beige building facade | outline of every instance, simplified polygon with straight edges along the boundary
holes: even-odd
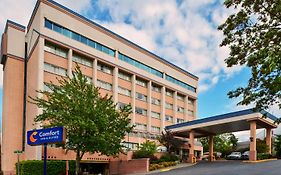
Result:
[[[37,159],[42,159],[42,146],[28,146],[25,139],[26,131],[40,127],[33,122],[34,117],[43,112],[33,104],[28,103],[26,98],[30,96],[34,97],[39,95],[36,90],[48,90],[46,84],[51,82],[58,83],[56,77],[69,75],[70,76],[76,65],[80,66],[83,74],[87,76],[88,81],[101,88],[99,93],[103,96],[107,94],[113,96],[114,102],[120,106],[131,104],[133,111],[131,118],[132,123],[136,126],[133,132],[128,134],[124,139],[124,144],[131,149],[137,149],[138,145],[147,139],[156,140],[166,126],[196,119],[197,111],[197,97],[198,77],[180,68],[124,38],[51,0],[38,0],[27,27],[8,20],[2,37],[1,54],[1,62],[4,66],[3,99],[2,130],[2,169],[6,175],[15,170],[16,155],[12,154],[16,150],[24,150],[24,154],[20,156],[22,160]],[[49,148],[48,159],[60,159],[65,160],[74,158],[72,152],[66,154],[64,150],[56,148]],[[108,161],[108,157],[86,154],[83,159],[94,161]],[[203,151],[201,146],[197,146],[195,150]]]

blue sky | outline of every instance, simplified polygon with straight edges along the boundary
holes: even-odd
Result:
[[[226,9],[222,4],[223,0],[197,0],[195,1],[187,0],[106,0],[56,0],[60,3],[87,17],[120,35],[153,52],[167,60],[198,76],[200,80],[199,85],[198,117],[205,117],[252,107],[236,107],[237,99],[228,99],[227,92],[236,88],[236,87],[246,85],[250,72],[248,69],[239,66],[227,68],[224,61],[230,51],[227,47],[221,48],[219,45],[223,37],[221,32],[217,30],[217,26],[225,21],[228,15],[233,13],[234,9]],[[36,1],[34,0],[19,1],[15,0],[1,0],[0,12],[0,31],[2,34],[6,19],[11,19],[26,26]],[[273,114],[281,116],[280,110],[276,106],[270,109]],[[2,87],[2,72],[0,72],[0,86]],[[0,94],[2,97],[2,88]]]

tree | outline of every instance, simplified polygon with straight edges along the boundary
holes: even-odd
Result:
[[[213,148],[215,152],[221,152],[223,156],[227,155],[228,154],[234,150],[236,149],[237,144],[238,140],[235,136],[234,134],[230,133],[227,133],[223,134],[214,136],[214,148]],[[209,149],[208,138],[204,137],[205,138],[201,138],[198,140],[202,143],[203,149],[203,150],[208,151]]]
[[[250,0],[225,0],[224,4],[228,8],[233,7],[236,9],[236,13],[230,15],[224,23],[217,28],[223,31],[224,38],[220,46],[230,46],[230,54],[225,61],[228,67],[231,67],[235,65],[245,65],[251,69],[251,76],[246,87],[240,87],[235,90],[228,93],[229,98],[242,96],[242,100],[237,105],[247,105],[251,103],[255,103],[255,110],[261,110],[266,109],[270,106],[276,104],[281,108],[281,26],[281,0],[258,0],[254,1]]]
[[[157,146],[156,143],[152,141],[146,140],[146,142],[142,143],[139,150],[135,152],[134,151],[133,158],[153,158],[154,156],[154,152],[155,154],[157,150]]]
[[[276,152],[276,157],[281,158],[281,135],[275,135],[276,137],[274,143],[274,148]]]
[[[128,117],[131,112],[131,106],[126,106],[120,110],[116,110],[116,103],[115,105],[111,97],[107,96],[101,97],[99,93],[99,89],[95,87],[87,81],[87,77],[82,74],[78,66],[72,74],[74,78],[67,77],[57,78],[59,85],[47,84],[49,91],[37,91],[43,97],[30,97],[32,103],[36,105],[43,110],[43,113],[35,117],[35,122],[39,122],[44,127],[63,126],[66,130],[66,143],[62,146],[68,150],[74,150],[76,153],[76,175],[78,175],[80,170],[80,162],[84,154],[87,152],[95,153],[96,152],[105,155],[116,155],[121,151],[122,147],[120,143],[126,134],[132,130],[132,126],[129,126],[130,120]]]
[[[184,140],[181,139],[174,136],[169,130],[165,130],[158,139],[159,142],[167,148],[168,153],[172,153],[171,152],[181,148],[184,144],[185,143]]]

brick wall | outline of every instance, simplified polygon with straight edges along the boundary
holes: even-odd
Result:
[[[123,160],[114,160],[110,161],[109,166],[110,174],[114,175],[115,174],[124,174],[141,173],[145,173],[149,171],[149,160],[148,158],[145,158],[141,159]]]

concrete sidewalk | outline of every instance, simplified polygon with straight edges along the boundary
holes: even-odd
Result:
[[[129,174],[132,175],[144,175],[157,173],[162,172],[169,171],[175,169],[183,168],[195,165],[198,163],[190,164],[192,163],[181,163],[174,166],[168,167],[167,167],[156,170],[150,171],[146,173],[141,173]]]

